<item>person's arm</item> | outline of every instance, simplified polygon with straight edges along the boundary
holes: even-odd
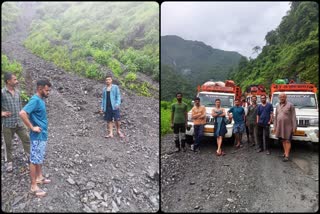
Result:
[[[187,109],[187,105],[185,105],[185,110],[184,114],[185,118],[185,127],[187,128],[188,121],[188,117],[187,113],[188,115]]]
[[[192,119],[196,119],[200,116],[196,113],[195,112],[195,108],[193,107],[191,112],[192,114]]]
[[[118,86],[115,87],[116,91],[116,104],[115,109],[119,109],[120,107],[121,100],[121,96],[120,91]]]
[[[270,114],[270,118],[268,122],[268,126],[269,125],[272,123],[273,119],[273,105],[272,107],[270,103],[270,109],[271,107]]]
[[[293,131],[292,129],[293,133],[296,131],[297,127],[296,114],[294,105],[291,105],[292,119]]]
[[[202,109],[202,113],[200,117],[201,119],[206,118],[206,110],[204,106]]]
[[[257,110],[256,123],[257,124],[258,124],[260,116],[259,106],[258,105]]]
[[[2,89],[1,91],[1,117],[10,117],[11,116],[11,112],[9,111],[2,111],[6,109],[3,107],[4,100],[3,102],[3,98]]]
[[[173,128],[174,114],[174,109],[175,111],[174,105],[174,103],[171,108],[171,128]]]
[[[105,102],[105,96],[104,89],[103,87],[102,98],[101,107],[100,111],[102,114],[103,110],[103,106]]]
[[[214,117],[218,116],[217,115],[216,111],[215,113],[215,108],[213,108],[212,111],[211,115]]]
[[[39,133],[41,132],[41,128],[37,126],[33,126],[30,121],[28,117],[28,115],[26,111],[22,110],[21,110],[19,114],[19,115],[26,126],[32,130],[33,132],[37,132]]]
[[[223,117],[226,116],[225,110],[226,109],[222,108],[222,113],[223,114],[219,115]]]

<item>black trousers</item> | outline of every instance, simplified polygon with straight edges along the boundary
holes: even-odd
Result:
[[[180,148],[180,144],[179,133],[181,133],[181,147],[184,148],[185,146],[186,139],[185,135],[186,131],[185,123],[180,123],[182,124],[174,124],[173,130],[174,129],[175,144],[177,148]]]
[[[269,133],[269,125],[265,126],[258,125],[258,137],[259,149],[264,150],[263,145],[264,140],[265,140],[265,144],[266,148],[264,149],[269,150],[270,146]],[[263,132],[265,133],[264,138],[263,136]]]

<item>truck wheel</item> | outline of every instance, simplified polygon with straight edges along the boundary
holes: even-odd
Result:
[[[186,136],[186,140],[187,144],[191,145],[192,143],[193,145],[193,136],[187,135]]]

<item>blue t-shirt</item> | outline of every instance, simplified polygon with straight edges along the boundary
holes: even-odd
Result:
[[[28,113],[30,121],[33,126],[37,126],[41,128],[41,132],[39,133],[31,131],[30,132],[30,140],[36,140],[47,141],[48,136],[47,129],[48,124],[47,119],[46,112],[46,108],[44,100],[42,99],[37,95],[33,95],[29,101],[24,107],[23,110]]]
[[[244,123],[244,118],[245,112],[243,107],[239,106],[234,106],[230,108],[228,112],[231,113],[232,113],[233,117],[235,123],[238,124]]]
[[[257,114],[259,117],[258,125],[260,125],[267,126],[270,119],[270,115],[273,111],[273,107],[270,103],[266,103],[265,107],[264,105],[263,107],[262,104],[260,104],[258,105]]]

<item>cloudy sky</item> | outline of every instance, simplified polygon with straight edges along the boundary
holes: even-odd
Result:
[[[176,35],[188,40],[195,40],[204,42],[206,44],[218,49],[230,51],[235,51],[247,57],[255,58],[257,54],[253,54],[252,48],[256,46],[264,47],[265,43],[265,35],[270,31],[275,29],[280,23],[283,17],[290,8],[289,2],[165,2],[161,4],[161,35]]]

